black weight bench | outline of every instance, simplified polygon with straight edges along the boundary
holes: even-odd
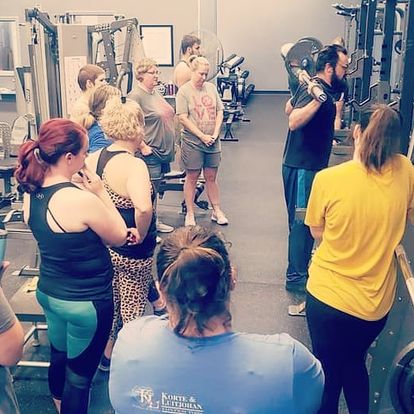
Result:
[[[2,194],[0,194],[0,208],[12,205],[11,204],[16,198],[16,194],[12,190],[13,185],[12,180],[17,163],[17,159],[13,158],[9,158],[5,159],[0,159],[0,178],[3,182],[3,188],[4,190]]]
[[[24,283],[12,297],[9,302],[19,321],[31,323],[31,327],[26,333],[24,337],[24,345],[26,346],[32,338],[31,345],[34,346],[39,346],[39,338],[38,334],[40,330],[47,330],[46,319],[42,309],[37,301],[35,291],[37,278],[30,278]],[[16,366],[35,367],[39,367],[46,368],[50,366],[49,362],[45,361],[21,360]]]
[[[229,111],[225,121],[225,132],[223,138],[221,138],[221,141],[230,141],[237,142],[239,138],[235,138],[232,131],[232,124],[235,120],[235,113],[230,112]]]
[[[17,165],[17,158],[7,158],[3,159],[0,159],[0,177],[3,181],[4,187],[4,195],[8,195],[8,194],[12,193],[12,184],[11,180],[12,178]]]
[[[12,181],[13,175],[17,165],[17,158],[11,157],[11,129],[9,125],[4,122],[0,122],[0,145],[2,148],[0,160],[0,179],[3,180],[3,186],[4,192],[0,196],[0,208],[10,205],[13,200],[15,199],[15,195],[12,191]]]
[[[8,234],[8,239],[16,239],[20,241],[23,239],[30,240],[34,240],[32,233],[28,227],[24,224],[23,211],[20,207],[20,209],[13,209],[5,214],[0,214],[0,229],[2,225],[5,230],[7,230]],[[36,251],[32,266],[28,265],[23,266],[20,270],[14,272],[13,275],[34,277],[39,275],[39,254],[36,248]],[[10,223],[15,223],[18,225],[14,227],[9,227]]]
[[[39,338],[38,334],[39,330],[46,330],[47,328],[45,316],[41,307],[37,301],[35,293],[37,285],[38,277],[29,277],[12,297],[9,302],[15,314],[20,322],[26,322],[31,324],[31,326],[24,336],[24,346],[32,339],[31,346],[39,346]],[[8,232],[8,238],[18,235],[29,239],[33,238],[31,231],[27,227],[19,228],[11,228],[7,225],[11,223],[23,223],[23,210],[11,210],[4,216],[1,215],[1,224]],[[22,360],[16,365],[31,367],[48,367],[50,362],[42,361]],[[17,275],[33,276],[38,275],[38,267],[30,273],[24,273],[22,270],[17,272]]]
[[[183,191],[185,177],[186,175],[185,171],[172,171],[163,175],[165,176],[161,181],[158,188],[158,195],[161,200],[164,196],[165,192],[170,191]],[[200,178],[197,183],[196,188],[194,199],[194,203],[200,208],[204,210],[208,210],[208,202],[204,200],[199,200],[199,198],[204,191],[205,185],[204,179]],[[187,211],[186,206],[184,200],[181,205],[181,211],[184,215]]]

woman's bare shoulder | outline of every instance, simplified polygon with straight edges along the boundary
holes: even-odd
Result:
[[[52,197],[51,201],[61,204],[63,204],[68,208],[84,207],[86,202],[88,204],[97,200],[96,196],[90,192],[82,189],[76,186],[71,187],[67,187],[62,189],[58,192]]]
[[[120,155],[112,159],[110,164],[105,169],[105,174],[106,178],[108,178],[116,176],[121,177],[119,176],[130,177],[131,175],[135,175],[144,173],[148,173],[148,169],[144,161],[138,157],[132,156],[129,154],[120,154]]]

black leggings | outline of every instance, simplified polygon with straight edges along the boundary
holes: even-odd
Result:
[[[157,301],[160,297],[159,293],[154,280],[150,283],[147,297],[149,302],[152,302],[150,303]]]
[[[49,371],[49,388],[54,398],[62,401],[61,414],[86,414],[88,410],[90,386],[109,336],[113,317],[113,303],[112,298],[94,301],[67,301],[54,298],[44,294],[38,290],[37,297],[44,310],[48,326],[48,334],[51,347],[51,355]]]
[[[367,352],[371,344],[383,329],[387,319],[387,315],[378,321],[366,321],[340,311],[327,305],[308,294],[306,305],[306,316],[312,342],[313,351],[316,357],[321,361],[325,376],[325,387],[321,407],[318,414],[337,414],[340,394],[342,389],[347,403],[350,414],[368,414],[369,408],[369,380],[365,362]]]

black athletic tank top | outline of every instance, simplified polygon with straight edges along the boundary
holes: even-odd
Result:
[[[49,202],[52,196],[61,189],[69,187],[78,188],[71,183],[65,182],[41,188],[30,194],[30,214],[28,223],[38,244],[41,259],[39,280],[38,287],[40,291],[50,296],[63,300],[84,301],[106,299],[112,298],[112,283],[113,271],[109,252],[98,235],[91,228],[81,232],[69,232],[55,233],[49,226],[47,222],[47,211],[53,218],[53,212],[49,210]],[[55,220],[56,224],[64,231],[60,224]]]
[[[123,197],[112,190],[107,183],[105,178],[104,169],[109,160],[115,156],[122,153],[127,153],[127,151],[108,151],[105,147],[101,152],[98,159],[96,172],[103,180],[106,189],[117,209],[123,218],[128,228],[136,227],[135,218],[135,209],[130,199]],[[156,227],[156,215],[154,207],[153,212],[151,223],[147,234],[142,243],[135,245],[128,245],[126,244],[120,247],[111,247],[112,250],[123,256],[134,259],[145,259],[149,257],[152,257],[155,249],[157,232]],[[153,207],[155,200],[155,193],[152,188],[152,201]]]

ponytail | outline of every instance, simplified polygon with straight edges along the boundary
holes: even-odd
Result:
[[[359,156],[362,163],[368,170],[380,172],[382,167],[396,154],[400,152],[401,119],[399,114],[393,109],[385,105],[374,105],[361,113],[360,120],[361,129],[362,133],[361,138]]]
[[[26,192],[31,193],[43,185],[45,174],[51,165],[55,165],[64,154],[71,153],[77,156],[87,139],[86,130],[76,123],[66,119],[55,118],[48,121],[42,124],[39,131],[39,137],[37,141],[29,141],[23,144],[20,148],[18,156],[18,165],[14,175],[22,190]]]
[[[223,240],[218,234],[198,226],[177,229],[171,236],[164,240],[157,257],[157,271],[161,289],[170,305],[176,309],[179,319],[173,330],[178,334],[183,334],[191,320],[195,322],[198,332],[202,334],[208,325],[208,321],[215,316],[227,315],[231,319],[228,308],[231,286],[231,269],[227,250]]]
[[[20,148],[18,156],[18,166],[14,173],[15,179],[19,182],[21,190],[29,193],[34,192],[36,188],[41,187],[44,180],[44,176],[47,169],[47,164],[42,161],[37,141],[26,141]]]
[[[191,71],[195,71],[201,66],[210,66],[210,64],[208,60],[204,57],[203,56],[191,55],[189,58],[189,64]]]
[[[102,85],[95,89],[89,98],[87,107],[85,107],[85,112],[78,116],[76,120],[79,124],[87,130],[91,128],[94,123],[100,119],[104,108],[107,102],[111,97],[116,96],[121,97],[121,91],[115,87],[110,85]]]
[[[93,112],[89,111],[90,112],[85,112],[81,114],[72,120],[76,121],[77,123],[87,130],[89,130],[93,124],[97,121],[97,118]]]

